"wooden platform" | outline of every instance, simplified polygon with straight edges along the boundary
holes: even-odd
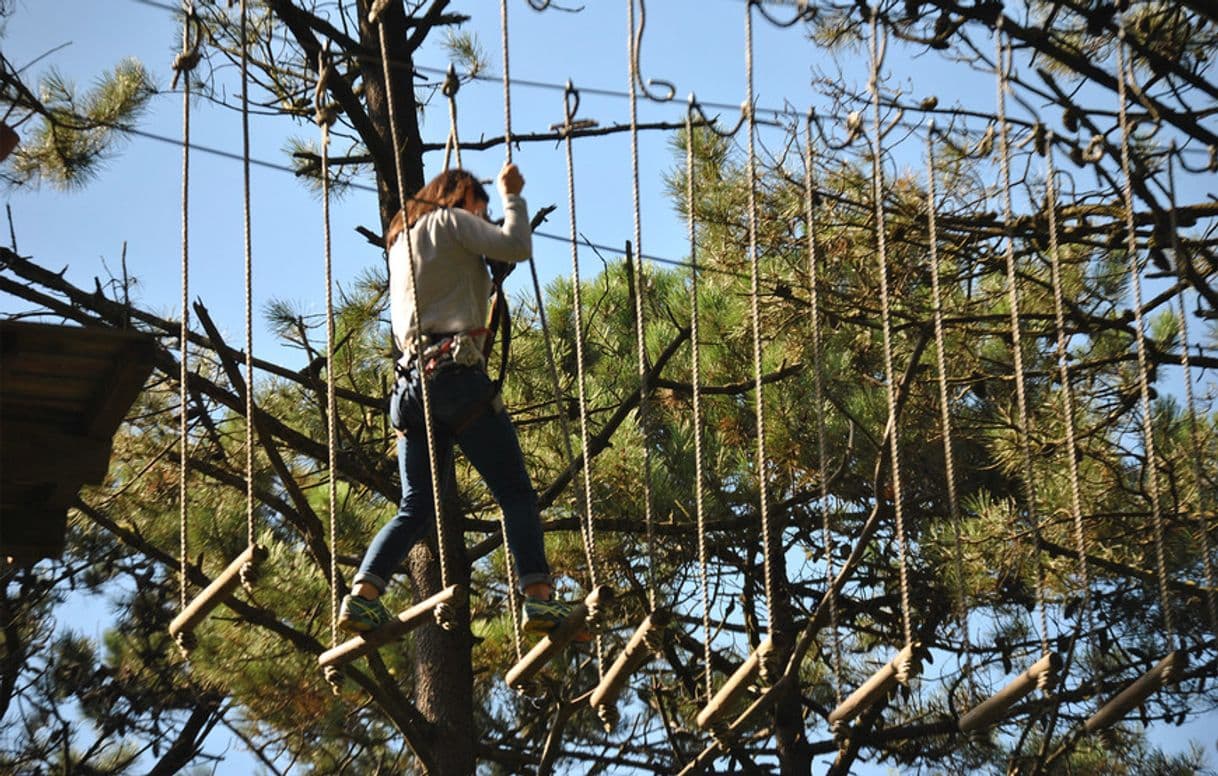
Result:
[[[152,371],[156,343],[151,336],[137,332],[1,320],[0,325],[0,554],[26,564],[47,557],[56,557],[63,551],[67,511],[83,484],[101,484],[108,470],[113,436]]]

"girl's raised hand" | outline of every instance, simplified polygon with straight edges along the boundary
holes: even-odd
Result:
[[[518,168],[515,164],[507,163],[502,169],[498,177],[497,183],[500,191],[504,196],[511,194],[518,194],[522,191],[525,181]]]

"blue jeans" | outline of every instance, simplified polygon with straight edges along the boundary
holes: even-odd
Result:
[[[434,374],[429,385],[438,476],[447,484],[454,442],[460,445],[468,460],[480,474],[503,511],[508,544],[513,556],[521,589],[539,582],[551,583],[550,570],[545,557],[537,495],[528,475],[513,423],[496,397],[496,388],[481,367],[452,366]],[[390,401],[390,420],[395,428],[406,433],[397,440],[402,496],[397,514],[383,526],[367,549],[354,583],[368,582],[382,592],[410,549],[436,525],[421,387],[417,368],[399,376]]]

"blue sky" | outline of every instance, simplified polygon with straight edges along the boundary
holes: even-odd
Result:
[[[19,251],[52,268],[67,267],[71,281],[92,288],[92,277],[118,273],[125,240],[127,271],[140,280],[137,302],[170,319],[177,318],[180,297],[181,151],[174,143],[133,136],[88,187],[66,194],[50,188],[6,192]],[[23,74],[31,82],[53,66],[84,89],[97,73],[132,55],[152,69],[160,89],[139,129],[172,140],[181,137],[181,96],[170,92],[170,62],[180,46],[180,28],[169,11],[139,0],[17,0],[3,39],[6,55],[18,68],[52,51]],[[510,9],[513,133],[542,132],[563,119],[562,85],[569,79],[584,90],[580,115],[606,125],[629,122],[628,100],[596,91],[626,92],[628,84],[626,3],[588,2],[583,13],[533,12],[526,3],[512,0]],[[733,124],[745,94],[743,0],[652,0],[641,61],[644,77],[672,81],[678,101],[662,105],[640,102],[639,121],[683,121],[687,94],[725,106],[711,111]],[[285,172],[255,166],[251,172],[255,318],[271,298],[293,300],[308,312],[321,313],[324,299],[320,200]],[[190,296],[201,298],[235,347],[244,341],[242,197],[239,162],[198,152],[192,155]],[[634,234],[629,135],[623,134],[576,143],[575,153],[579,230],[595,243],[620,246]],[[760,107],[825,108],[810,83],[815,74],[840,77],[827,58],[804,39],[798,28],[778,29],[758,18],[754,21],[755,97]],[[679,260],[687,253],[686,227],[663,192],[659,175],[676,164],[667,133],[647,133],[640,138],[641,214],[644,253]],[[994,97],[993,77],[927,58],[894,53],[891,85],[903,85],[915,99],[934,93],[944,105],[959,100],[991,111]],[[514,155],[528,181],[524,192],[532,207],[559,205],[542,232],[561,236],[569,233],[563,148],[544,142],[519,149]],[[379,253],[354,232],[356,225],[378,229],[375,199],[368,192],[352,191],[333,205],[334,269],[340,283],[380,261]],[[503,134],[502,84],[493,80],[467,83],[459,94],[460,135],[466,139]],[[192,113],[193,142],[237,154],[242,149],[239,114],[198,101]],[[284,165],[287,135],[316,139],[316,127],[254,116],[251,124],[253,157]],[[482,42],[493,77],[501,74],[498,3],[464,1],[451,6],[474,17],[466,27]],[[537,237],[534,252],[542,279],[571,274],[571,250],[565,242]],[[254,332],[255,353],[293,366],[304,363],[299,353],[280,349],[260,324]],[[448,130],[448,109],[439,97],[424,115],[424,141],[442,142]],[[464,165],[489,178],[503,162],[503,149],[464,154]],[[437,80],[449,61],[441,45],[429,44],[415,62]],[[1187,730],[1207,737],[1211,753],[1218,716],[1212,714]],[[864,87],[862,49],[841,78]],[[921,141],[915,139],[897,164],[920,166]],[[601,266],[592,251],[581,247],[581,271],[587,276]],[[248,772],[248,761],[236,758],[219,768],[220,773]],[[777,150],[779,133],[762,129],[759,142]],[[426,159],[428,176],[440,170],[441,155]],[[524,290],[528,272],[515,273],[514,291]],[[1163,740],[1180,741],[1180,732],[1165,728]],[[237,88],[231,69],[222,76],[230,89]]]

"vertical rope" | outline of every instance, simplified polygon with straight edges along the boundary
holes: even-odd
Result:
[[[188,571],[188,496],[187,481],[189,473],[188,458],[188,424],[187,420],[189,336],[189,226],[190,118],[191,78],[188,70],[184,73],[182,119],[183,125],[181,207],[181,300],[179,398],[179,470],[180,610],[184,611],[187,605]],[[190,50],[190,24],[193,13],[193,3],[188,1],[186,5],[183,32],[183,52],[180,60],[184,67],[187,54]]]
[[[1128,270],[1134,294],[1133,305],[1142,426],[1147,464],[1147,490],[1151,502],[1158,588],[1164,625],[1169,645],[1176,642],[1175,622],[1167,586],[1167,573],[1164,542],[1164,522],[1161,508],[1157,464],[1153,433],[1143,313],[1143,303],[1130,167],[1130,154],[1131,132],[1127,116],[1127,68],[1125,54],[1125,30],[1123,15],[1119,21],[1117,53],[1118,117],[1121,132],[1120,157],[1128,258]]]
[[[462,168],[461,152],[459,139],[456,96],[459,90],[460,82],[452,65],[450,63],[442,87],[442,92],[447,99],[450,122],[450,127],[445,146],[444,167],[445,172],[449,169],[450,155],[455,154],[456,168]]]
[[[627,0],[628,12],[628,60],[630,129],[634,243],[637,258],[635,320],[639,385],[639,399],[638,414],[640,425],[644,432],[643,459],[643,490],[646,536],[648,551],[648,606],[654,611],[657,601],[655,539],[653,505],[651,445],[647,437],[651,410],[647,371],[645,318],[643,309],[646,281],[641,230],[641,218],[636,80],[638,75],[635,31],[634,0]]]
[[[934,137],[936,129],[932,120],[927,136],[927,164],[928,170],[927,215],[929,254],[932,288],[937,377],[949,512],[953,527],[955,544],[954,558],[959,587],[955,603],[962,639],[962,649],[965,661],[963,669],[965,674],[970,700],[976,696],[975,690],[966,597],[962,541],[962,516],[959,508],[958,483],[955,465],[950,406],[947,381],[946,349],[943,319],[942,291],[937,242],[937,175]]]
[[[442,511],[441,482],[438,473],[434,427],[431,411],[431,396],[428,380],[420,376],[429,464],[436,525],[437,547],[442,587],[448,587],[447,545]],[[378,20],[378,35],[389,118],[391,144],[393,148],[397,189],[400,204],[404,212],[407,201],[403,166],[385,27],[383,20]],[[401,239],[405,239],[410,275],[410,288],[414,310],[414,328],[415,352],[421,354],[423,350],[423,341],[413,248],[410,234],[411,226],[406,224]]]
[[[241,0],[240,10],[241,48],[242,159],[245,310],[245,380],[246,384],[245,423],[247,538],[248,545],[253,546],[255,542],[254,523],[254,440],[253,324],[252,303],[253,287],[250,168],[250,140],[248,82],[248,13],[246,0]]]
[[[775,582],[771,559],[774,539],[772,535],[768,506],[768,491],[765,473],[766,447],[762,369],[762,346],[759,304],[760,288],[758,238],[758,209],[756,191],[756,119],[755,115],[752,11],[754,0],[747,0],[745,27],[746,101],[748,136],[748,221],[750,268],[750,310],[753,356],[755,411],[757,429],[756,466],[758,479],[759,509],[762,533],[765,595],[769,611],[767,619],[767,637],[774,638]]]
[[[571,254],[572,261],[573,311],[574,319],[581,447],[584,463],[582,480],[584,493],[584,543],[589,572],[590,585],[593,589],[598,585],[595,542],[591,468],[591,453],[589,440],[584,347],[584,332],[581,285],[578,250],[572,131],[573,118],[571,100],[572,88],[569,83],[564,102],[565,121],[564,125]],[[602,637],[597,633],[596,641],[598,674],[603,678]]]
[[[1080,623],[1088,622],[1091,614],[1091,595],[1087,557],[1089,553],[1088,542],[1082,520],[1082,504],[1075,420],[1075,410],[1067,349],[1059,242],[1058,238],[1056,173],[1053,156],[1052,133],[1046,140],[1046,207],[1049,235],[1049,252],[1055,311],[1056,351],[1059,378],[1062,388],[1062,412],[1065,425],[1066,449],[1070,484],[1071,510],[1080,579],[1084,596],[1079,618]]]
[[[1012,231],[1013,211],[1011,199],[1010,152],[1005,106],[1005,96],[1008,86],[1009,50],[1003,45],[1001,18],[999,14],[995,32],[997,79],[997,113],[1004,233],[1005,258],[1009,312],[1017,406],[1018,435],[1023,459],[1023,491],[1027,518],[1035,533],[1036,591],[1042,653],[1049,654],[1047,615],[1044,594],[1045,587],[1043,565],[1040,561],[1040,522],[1037,512],[1033,464],[1030,443],[1031,431],[1027,407],[1016,263]]]
[[[876,224],[877,252],[881,297],[882,326],[888,415],[887,433],[889,438],[895,521],[896,526],[903,633],[906,646],[912,645],[913,639],[910,618],[910,599],[907,567],[900,457],[897,421],[897,402],[891,328],[891,319],[883,196],[884,179],[882,165],[882,131],[879,94],[880,60],[878,37],[878,8],[873,6],[871,18],[870,54],[871,62],[869,82],[874,115],[873,161],[873,195]]]
[[[819,302],[819,256],[815,210],[814,156],[812,138],[814,115],[809,110],[806,122],[805,149],[805,215],[808,246],[809,309],[814,361],[814,404],[816,409],[817,459],[825,564],[825,589],[828,600],[831,634],[831,648],[835,703],[840,706],[842,699],[842,659],[837,606],[837,596],[834,591],[835,575],[834,551],[827,473],[827,452],[824,401],[824,361]]]
[[[512,552],[508,543],[505,517],[501,514],[500,525],[508,585],[508,599],[514,637],[514,648],[518,664],[523,656],[522,642],[523,636],[520,622],[517,583]],[[511,130],[510,55],[508,21],[506,0],[501,0],[501,40],[503,67],[505,162],[512,163]],[[455,87],[450,98],[451,135],[456,152],[457,166],[461,167],[460,148],[457,133]],[[535,264],[530,256],[529,266],[537,292],[539,309],[542,305]],[[543,332],[545,331],[543,310],[541,316]],[[564,440],[567,444],[569,461],[570,457],[569,440]],[[548,331],[546,332],[547,349],[549,347]],[[452,77],[455,83],[455,72]]]
[[[324,103],[326,83],[329,72],[329,65],[323,54],[319,54],[318,69],[319,74],[316,95],[317,122],[320,128],[323,241],[323,262],[325,283],[326,357],[326,403],[328,483],[330,568],[331,609],[330,632],[332,645],[338,645],[338,632],[337,625],[339,614],[337,557],[337,434],[334,356],[336,339],[333,288],[329,158],[328,153],[330,138],[329,128],[332,117],[326,110]]]
[[[1197,495],[1196,508],[1199,524],[1199,542],[1201,546],[1207,591],[1206,597],[1208,614],[1212,631],[1218,634],[1218,602],[1215,591],[1215,570],[1209,535],[1209,519],[1203,474],[1203,449],[1199,433],[1196,405],[1189,352],[1191,342],[1184,288],[1179,295],[1181,351],[1181,363],[1184,379],[1189,426],[1189,434],[1192,457],[1194,485]],[[1174,166],[1176,152],[1174,140],[1167,159],[1170,228],[1173,263],[1179,277],[1180,249],[1176,209]]]
[[[505,163],[512,163],[512,151],[511,95],[510,84],[510,67],[507,0],[500,0],[501,30],[501,43],[503,62],[504,119]]]
[[[694,140],[692,117],[694,101],[691,95],[685,121],[686,141],[686,203],[690,260],[691,333],[691,370],[695,465],[695,506],[704,646],[703,652],[706,702],[713,696],[710,606],[708,570],[707,532],[705,518],[704,491],[704,456],[702,430],[699,284],[699,274],[697,246],[697,219],[695,207]]]

